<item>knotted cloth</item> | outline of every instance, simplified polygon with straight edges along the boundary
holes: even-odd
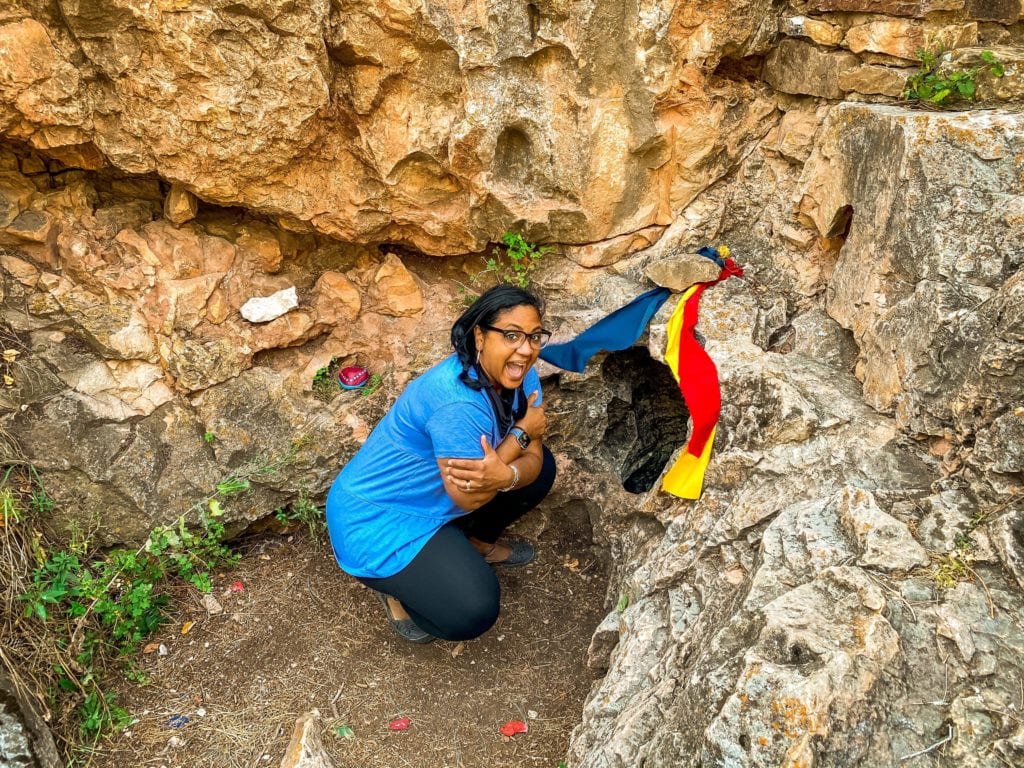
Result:
[[[719,265],[721,270],[717,279],[693,285],[684,292],[668,323],[665,358],[691,416],[693,427],[687,445],[663,480],[662,489],[681,498],[696,499],[701,495],[704,475],[709,461],[721,405],[721,398],[717,367],[693,334],[699,318],[699,300],[706,289],[732,276],[743,276],[743,270],[730,257],[727,246],[716,248],[705,246],[697,252]],[[642,334],[650,321],[671,294],[670,289],[658,287],[643,293],[628,304],[614,311],[568,342],[549,345],[541,350],[539,358],[566,370],[581,372],[593,355],[600,351],[621,351],[633,345]]]

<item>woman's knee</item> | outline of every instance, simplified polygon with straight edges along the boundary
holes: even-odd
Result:
[[[457,601],[453,601],[443,621],[435,622],[436,628],[442,631],[441,639],[456,641],[469,640],[480,636],[492,627],[497,619],[500,607],[498,595],[477,594],[464,597]]]

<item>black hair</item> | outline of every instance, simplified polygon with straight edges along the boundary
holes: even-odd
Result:
[[[484,383],[469,375],[469,371],[476,362],[478,352],[476,346],[474,328],[483,325],[493,325],[502,312],[520,306],[532,306],[541,314],[544,307],[539,297],[529,291],[510,284],[499,284],[485,291],[458,319],[454,324],[451,331],[451,342],[463,369],[458,378],[471,389],[478,390],[483,389]]]

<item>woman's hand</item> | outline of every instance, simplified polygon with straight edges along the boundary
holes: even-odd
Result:
[[[484,455],[482,459],[447,459],[443,468],[445,481],[462,493],[471,494],[483,493],[492,495],[497,491],[510,485],[513,478],[513,472],[501,459],[490,444],[485,434],[480,437]]]
[[[515,425],[525,430],[530,436],[532,440],[540,440],[544,436],[547,426],[547,422],[545,405],[533,406],[538,397],[538,392],[535,391],[529,396],[527,412]]]

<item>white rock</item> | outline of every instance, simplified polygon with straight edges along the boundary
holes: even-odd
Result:
[[[250,299],[240,308],[240,312],[244,319],[253,323],[265,323],[273,320],[285,314],[298,306],[297,289],[293,286],[266,297],[255,297]]]
[[[333,768],[333,763],[323,747],[320,732],[320,712],[315,709],[300,717],[296,723],[291,740],[280,763],[281,768]]]
[[[212,594],[204,594],[201,600],[203,606],[209,615],[217,615],[223,613],[223,607]]]

